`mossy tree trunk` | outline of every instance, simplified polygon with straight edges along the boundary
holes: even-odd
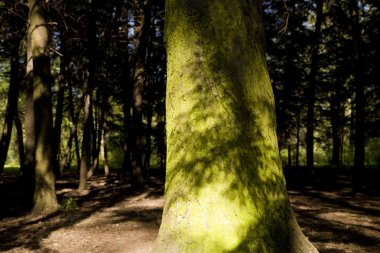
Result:
[[[55,178],[53,170],[54,155],[53,152],[53,127],[51,93],[51,83],[50,62],[48,48],[48,31],[45,16],[43,2],[39,0],[29,0],[29,15],[30,27],[29,34],[31,43],[33,66],[33,98],[34,102],[35,134],[35,185],[33,206],[33,212],[39,212],[52,211],[58,208],[58,204],[55,192]]]
[[[166,4],[166,41],[168,60],[166,107],[167,113],[167,169],[165,191],[165,203],[162,222],[153,252],[277,252],[317,252],[300,230],[290,206],[287,194],[279,156],[276,133],[274,98],[266,65],[264,43],[264,31],[261,19],[260,1],[196,0],[190,1],[168,0]]]

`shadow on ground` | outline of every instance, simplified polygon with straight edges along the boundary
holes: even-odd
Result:
[[[288,169],[286,174],[290,199],[300,225],[303,231],[316,246],[321,253],[366,252],[380,252],[380,197],[377,191],[378,172],[369,172],[363,179],[364,184],[361,191],[355,194],[351,193],[351,178],[348,172],[331,169],[321,169],[316,171],[313,175],[294,169]]]
[[[76,203],[77,207],[69,210],[59,210],[48,215],[40,216],[33,216],[29,215],[26,209],[20,201],[21,197],[20,185],[15,176],[7,176],[1,180],[0,184],[2,204],[0,208],[0,250],[1,252],[19,248],[41,252],[61,252],[56,250],[48,249],[41,244],[41,241],[47,238],[51,233],[62,228],[68,228],[72,227],[96,213],[100,213],[104,210],[112,207],[123,201],[143,194],[144,198],[149,198],[162,197],[163,193],[163,185],[162,181],[152,177],[147,183],[147,187],[139,190],[132,190],[129,184],[119,182],[115,173],[108,178],[94,176],[89,182],[89,192],[85,195],[79,196],[75,190],[77,186],[77,181],[75,177],[70,176],[57,182],[57,191],[59,201],[70,198]],[[122,222],[126,220],[146,223],[150,223],[161,218],[162,208],[156,208],[144,210],[146,209],[127,210],[124,212],[120,212],[117,218]]]
[[[0,252],[81,252],[85,250],[91,252],[148,252],[157,233],[161,219],[162,209],[163,181],[153,176],[145,189],[133,192],[128,184],[120,183],[114,173],[109,179],[96,176],[89,181],[90,191],[86,196],[78,196],[74,190],[77,186],[77,181],[75,176],[58,181],[57,187],[59,199],[73,198],[79,207],[66,211],[62,210],[46,216],[29,216],[23,206],[21,201],[18,183],[15,176],[6,176],[1,178],[0,185]],[[369,175],[366,180],[362,191],[353,196],[350,191],[350,176],[343,172],[328,170],[318,171],[312,176],[301,171],[292,170],[286,172],[290,199],[300,225],[304,232],[315,245],[321,253],[349,253],[380,252],[380,197],[374,190],[376,177]]]

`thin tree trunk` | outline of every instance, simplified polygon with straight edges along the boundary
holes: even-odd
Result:
[[[152,105],[150,104],[147,109],[147,120],[146,139],[146,148],[145,152],[144,163],[143,168],[144,166],[144,171],[148,171],[150,168],[150,163],[152,148],[152,114],[153,114],[152,110]]]
[[[299,168],[299,164],[300,146],[300,122],[301,114],[300,109],[298,109],[297,114],[297,122],[296,139],[296,158],[295,165],[298,169]]]
[[[91,9],[89,29],[89,55],[88,72],[88,76],[85,82],[84,91],[84,99],[83,122],[83,134],[81,155],[80,166],[80,177],[78,190],[79,192],[83,191],[87,189],[88,159],[90,154],[87,146],[90,144],[91,140],[92,100],[92,95],[95,78],[96,64],[97,41],[96,30],[96,22],[97,4],[97,0],[93,0],[91,3]]]
[[[364,85],[365,80],[364,79],[361,58],[361,32],[359,12],[359,4],[358,0],[352,0],[351,3],[352,35],[354,46],[353,45],[354,61],[353,68],[354,74],[355,100],[355,126],[354,143],[355,147],[354,160],[354,168],[352,184],[353,189],[354,193],[360,189],[360,182],[361,174],[364,170],[365,154],[365,108]]]
[[[22,124],[17,111],[17,113],[14,118],[14,121],[17,133],[18,150],[19,156],[19,160],[21,176],[24,172],[25,159],[24,146],[23,135]],[[17,109],[18,111],[18,108]]]
[[[315,106],[316,88],[318,69],[318,57],[321,33],[321,29],[323,9],[323,0],[316,0],[316,18],[315,29],[313,37],[312,48],[311,64],[309,78],[308,98],[307,117],[306,149],[306,154],[307,166],[311,171],[314,167],[314,136]]]
[[[73,127],[73,135],[75,147],[75,152],[78,170],[80,170],[80,158],[79,143],[77,131],[78,126],[78,120],[80,116],[80,111],[79,109],[76,117],[75,115],[75,111],[73,99],[73,93],[72,86],[73,85],[69,84],[69,106],[70,116],[72,121]],[[81,106],[78,106],[78,108],[81,108]]]
[[[54,170],[56,177],[60,177],[59,154],[60,154],[61,134],[62,123],[63,111],[63,106],[66,82],[67,65],[66,38],[65,33],[61,30],[61,45],[60,50],[63,55],[60,60],[61,60],[60,65],[59,86],[57,100],[55,119],[54,128],[54,150],[55,165]]]
[[[110,172],[109,167],[108,159],[107,148],[107,124],[105,120],[104,123],[102,135],[102,143],[101,141],[102,148],[101,148],[103,152],[102,151],[103,156],[103,160],[104,172],[105,177],[108,177]]]
[[[123,182],[124,178],[125,180],[126,172],[131,170],[131,121],[132,123],[131,116],[131,98],[130,94],[131,89],[129,89],[131,82],[127,82],[124,86],[123,92],[125,97],[123,107],[123,129],[124,133],[123,154],[124,154],[123,161],[123,167],[121,172],[120,173],[120,178]],[[125,79],[129,81],[129,78]]]
[[[287,148],[288,154],[288,167],[290,168],[292,165],[292,159],[291,148],[291,144],[288,144]]]
[[[332,152],[331,165],[338,167],[340,167],[340,163],[341,159],[340,157],[341,151],[341,126],[340,103],[339,99],[338,94],[333,94],[333,95],[330,107],[331,113],[330,119],[332,128]]]
[[[131,184],[137,187],[144,185],[144,178],[147,174],[142,165],[143,133],[143,116],[142,112],[143,108],[143,88],[144,90],[146,71],[145,67],[146,50],[147,42],[149,34],[151,11],[151,1],[147,0],[144,6],[144,17],[142,26],[141,30],[140,41],[137,50],[137,57],[135,71],[134,75],[133,100],[132,106],[133,110],[133,133],[131,170]]]
[[[80,175],[78,191],[83,191],[87,189],[87,183],[88,161],[88,146],[90,139],[90,131],[89,127],[90,121],[89,117],[90,111],[91,96],[92,95],[87,92],[84,97],[84,101],[83,120],[83,135],[81,152],[80,167]]]
[[[102,142],[102,134],[104,130],[105,122],[106,118],[107,102],[108,104],[107,97],[107,90],[106,92],[107,87],[105,87],[105,88],[102,92],[104,97],[103,98],[102,105],[100,109],[101,111],[98,130],[98,136],[97,138],[98,142],[96,146],[96,150],[93,157],[93,162],[91,167],[87,174],[88,178],[92,177],[95,171],[98,167],[99,161],[99,156],[101,148]]]
[[[11,137],[14,118],[17,113],[18,107],[18,100],[20,88],[20,81],[19,74],[20,76],[19,68],[20,70],[19,57],[19,48],[21,40],[17,35],[13,35],[11,49],[11,57],[10,61],[11,69],[9,87],[8,93],[8,97],[4,121],[2,134],[0,140],[0,176],[3,171],[4,166],[6,161],[8,151]]]
[[[98,167],[99,151],[100,145],[97,144],[101,143],[97,141],[99,125],[100,125],[98,115],[99,111],[99,107],[92,103],[90,115],[91,115],[91,119],[90,121],[91,125],[90,130],[91,128],[91,143],[90,147],[91,153],[91,159],[89,159],[91,166],[94,165],[96,170]],[[94,101],[99,101],[99,89],[97,89],[96,94],[96,100]]]

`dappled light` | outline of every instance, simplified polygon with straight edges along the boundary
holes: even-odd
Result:
[[[279,1],[177,0],[69,1],[0,1],[0,156],[0,251],[12,253],[56,252],[133,253],[265,253],[347,253],[380,252],[380,99],[379,72],[380,4],[374,0],[309,0]]]

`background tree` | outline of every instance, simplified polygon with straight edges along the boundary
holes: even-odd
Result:
[[[13,3],[11,7],[9,7],[7,15],[4,18],[3,22],[8,24],[9,32],[8,30],[9,36],[7,42],[10,53],[9,57],[10,59],[10,76],[8,94],[7,102],[4,119],[4,122],[2,130],[2,134],[0,138],[0,174],[2,173],[7,156],[9,146],[11,138],[13,123],[16,118],[18,114],[18,101],[21,81],[20,76],[21,67],[20,66],[20,46],[22,38],[21,34],[12,31],[22,30],[22,26],[24,22],[20,17],[13,17],[10,13],[17,13],[17,3]]]

